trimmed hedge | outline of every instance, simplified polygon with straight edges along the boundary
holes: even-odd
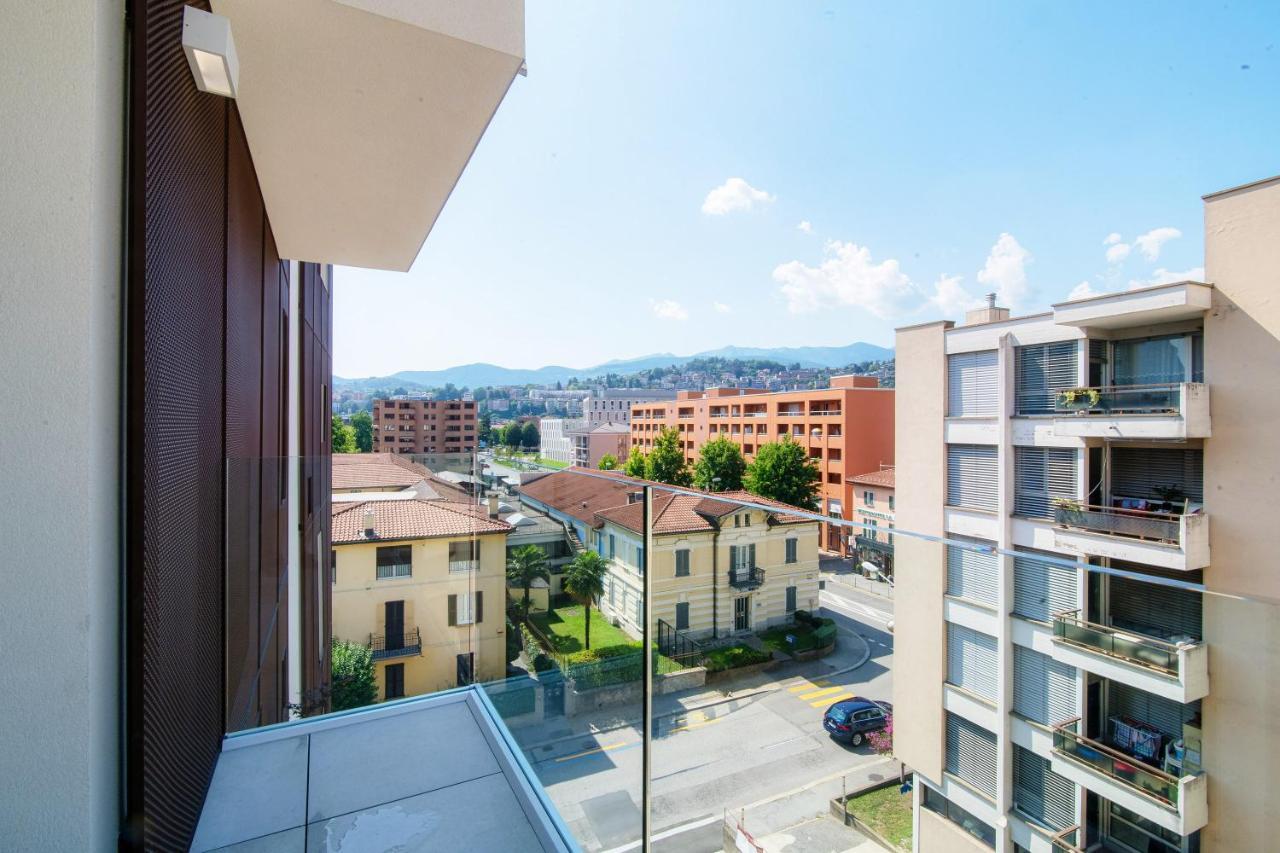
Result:
[[[706,653],[705,665],[708,672],[719,672],[734,668],[767,662],[773,657],[770,653],[759,651],[743,644],[713,649]]]
[[[619,644],[580,651],[564,656],[565,675],[573,680],[578,691],[640,681],[643,669],[643,657],[641,643]],[[654,662],[654,674],[663,674],[679,670],[681,666],[669,658],[655,653]]]
[[[813,616],[809,612],[798,610],[795,614],[796,620],[794,624],[779,626],[768,630],[760,634],[761,639],[772,648],[785,652],[801,652],[824,647],[835,641],[838,629],[833,619]],[[788,644],[785,639],[789,634],[795,638],[795,644]]]

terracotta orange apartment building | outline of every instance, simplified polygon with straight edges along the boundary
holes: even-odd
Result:
[[[478,432],[477,410],[475,401],[449,400],[393,400],[375,400],[373,404],[374,438],[374,450],[381,452],[412,453],[457,453],[472,452],[477,448]]]
[[[833,376],[829,388],[773,393],[751,388],[710,388],[705,391],[679,391],[675,401],[639,404],[632,408],[631,444],[647,453],[661,429],[669,426],[679,432],[688,462],[694,462],[703,443],[722,435],[738,443],[749,462],[761,445],[788,435],[806,449],[821,471],[821,511],[833,517],[852,519],[852,508],[845,489],[848,477],[874,470],[894,461],[894,389],[879,387],[876,377]],[[848,530],[825,524],[819,543],[825,549],[847,554],[854,543]]]

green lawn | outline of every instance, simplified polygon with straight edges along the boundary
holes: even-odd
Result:
[[[565,654],[585,649],[584,637],[585,629],[584,608],[579,604],[542,613],[531,614],[530,619],[539,630],[543,632],[554,646],[554,651]],[[597,608],[591,608],[591,647],[595,648],[632,643],[633,639],[620,629],[613,626],[602,616]]]
[[[895,785],[862,794],[847,801],[846,809],[890,843],[904,850],[910,850],[912,846],[912,795],[899,793],[899,788]]]
[[[770,655],[742,644],[718,648],[706,652],[705,666],[709,672],[717,672],[729,669],[753,664],[762,663],[770,659]]]
[[[824,645],[824,640],[814,635],[815,625],[808,623],[795,623],[791,624],[775,627],[759,634],[762,641],[771,648],[786,653],[809,650]],[[794,645],[788,644],[786,640],[787,635],[793,635],[796,641]]]

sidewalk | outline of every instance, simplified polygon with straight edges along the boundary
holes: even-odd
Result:
[[[847,643],[861,647],[851,655],[840,655],[841,649],[826,658],[806,662],[782,661],[776,669],[731,682],[653,697],[654,718],[659,720],[730,702],[739,701],[774,692],[782,688],[782,683],[798,677],[829,678],[859,669],[870,657],[871,651],[866,641],[856,635],[850,640],[842,635],[841,646]],[[641,723],[639,702],[572,717],[556,716],[535,724],[512,729],[511,733],[531,761],[540,760],[532,753],[567,740],[589,737]],[[835,669],[829,661],[837,657]]]

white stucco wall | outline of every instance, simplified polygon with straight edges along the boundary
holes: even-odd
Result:
[[[68,0],[58,3],[7,3],[0,7],[0,30],[6,37],[0,56],[0,178],[0,358],[5,368],[0,426],[0,539],[4,544],[4,593],[0,598],[0,647],[6,651],[5,685],[0,698],[0,820],[6,849],[112,850],[116,847],[119,807],[118,763],[119,481],[121,250],[124,68],[123,0]]]

